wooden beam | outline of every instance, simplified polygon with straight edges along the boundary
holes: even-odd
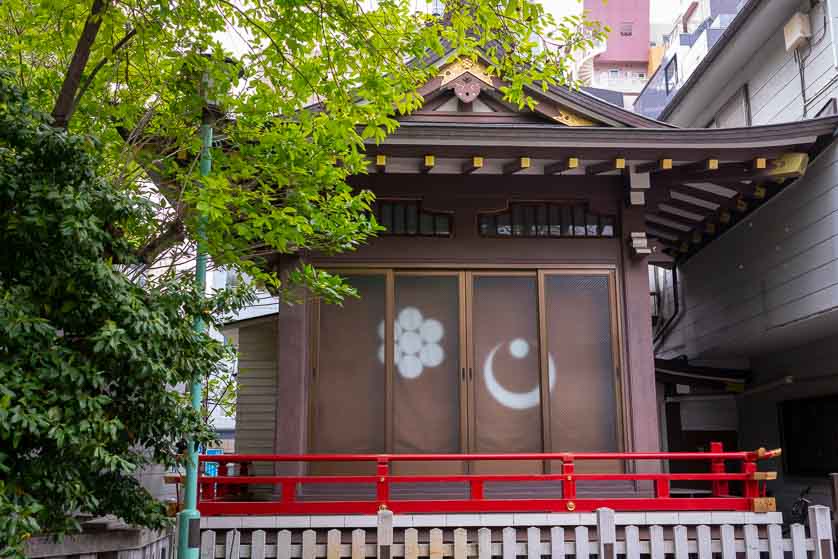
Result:
[[[483,167],[484,161],[483,157],[479,156],[474,156],[468,161],[463,164],[462,172],[465,174],[469,174]]]
[[[375,164],[376,168],[379,173],[385,173],[386,171],[387,160],[387,156],[383,154],[377,154],[375,160]]]
[[[685,172],[693,172],[714,171],[719,169],[719,160],[714,158],[710,158],[679,166],[675,169]]]
[[[528,169],[531,165],[531,161],[529,157],[520,157],[514,161],[506,164],[503,167],[503,174],[513,174],[525,169]]]
[[[690,234],[691,231],[687,231],[673,227],[671,225],[660,223],[656,221],[652,221],[647,218],[645,221],[647,227],[651,227],[675,235],[680,239],[684,236]],[[665,218],[667,216],[661,216]]]
[[[647,216],[657,217],[663,219],[676,223],[691,230],[695,228],[701,221],[690,220],[687,218],[672,214],[666,213],[668,214],[663,215],[659,212],[647,212]],[[681,231],[682,233],[686,233],[688,231]]]
[[[634,167],[634,172],[639,173],[646,173],[658,171],[663,171],[672,169],[673,161],[671,158],[666,158],[655,161],[639,164]]]
[[[425,155],[423,159],[422,172],[427,173],[431,171],[435,165],[435,155]]]
[[[626,166],[626,162],[625,158],[620,157],[615,159],[606,161],[588,166],[584,169],[587,175],[595,175],[616,170],[620,171],[624,170]]]
[[[652,174],[653,185],[663,186],[674,185],[686,182],[709,182],[722,185],[772,176],[772,166],[770,160],[765,168],[754,168],[752,162],[742,162],[720,163],[716,170],[704,170],[698,171],[676,167],[669,171]]]
[[[735,206],[735,197],[727,197],[697,188],[686,185],[679,188],[674,187],[669,189],[670,194],[675,193],[705,201],[725,208],[729,208]]]
[[[667,211],[659,207],[662,205],[667,205],[677,210],[690,213],[700,217],[699,221],[704,219],[711,215],[715,215],[716,211],[693,204],[670,198],[667,200],[662,200],[658,203],[658,207],[663,211]]]
[[[546,165],[544,166],[544,175],[552,175],[563,172],[567,170],[578,168],[580,160],[576,157],[570,157],[565,160],[560,161]]]

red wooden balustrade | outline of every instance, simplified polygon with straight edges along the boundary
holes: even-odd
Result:
[[[200,463],[218,463],[218,476],[207,476],[199,472],[199,497],[198,508],[203,515],[362,514],[373,514],[382,507],[398,513],[553,512],[590,512],[604,506],[618,511],[716,510],[745,511],[769,511],[774,501],[764,499],[764,482],[775,477],[774,472],[757,471],[757,461],[778,457],[781,450],[724,452],[721,443],[713,443],[709,452],[565,453],[486,454],[390,454],[222,455],[199,455]],[[475,461],[525,461],[560,462],[560,473],[518,474],[392,475],[389,469],[394,462],[448,462],[452,461],[469,463]],[[250,466],[257,462],[288,463],[345,462],[349,463],[368,462],[376,465],[376,475],[248,475]],[[707,461],[709,471],[692,473],[580,473],[575,467],[579,462],[622,461],[627,472],[635,470],[638,462],[674,461]],[[297,489],[308,484],[375,485],[375,497],[368,500],[312,500],[299,497]],[[546,481],[560,482],[562,498],[486,498],[486,483],[522,484]],[[462,499],[400,499],[391,497],[392,484],[441,484],[462,483],[468,487],[467,497]],[[645,482],[653,487],[652,493],[640,491],[636,497],[577,497],[577,482],[618,481]],[[673,481],[710,481],[711,495],[699,497],[672,497],[670,489]],[[274,500],[244,500],[242,487],[259,484],[275,486]],[[725,469],[725,461],[741,462],[740,472],[728,473]],[[730,481],[741,482],[741,495],[732,495],[730,489]],[[231,464],[238,464],[239,475],[231,475]]]

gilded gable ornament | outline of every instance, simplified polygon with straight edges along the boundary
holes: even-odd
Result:
[[[441,85],[445,85],[463,75],[468,73],[487,85],[492,86],[492,79],[484,65],[480,63],[467,58],[460,58],[449,64],[444,67],[441,72],[442,81]]]
[[[597,123],[579,115],[562,109],[559,109],[557,114],[553,116],[553,119],[569,126],[592,126]]]

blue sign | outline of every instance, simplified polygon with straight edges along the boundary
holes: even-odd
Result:
[[[204,474],[207,476],[211,476],[213,477],[218,475],[218,468],[219,464],[215,462],[206,462],[205,465]],[[210,455],[223,455],[223,449],[207,449],[205,454]]]

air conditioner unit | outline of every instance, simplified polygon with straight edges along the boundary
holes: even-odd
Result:
[[[812,36],[810,20],[809,15],[801,12],[796,12],[784,26],[784,33],[786,50],[788,51],[799,48],[805,45]]]

